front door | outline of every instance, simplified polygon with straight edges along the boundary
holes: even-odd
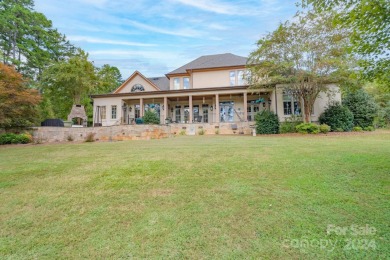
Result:
[[[221,102],[220,105],[220,122],[233,122],[234,120],[234,103],[233,101],[230,101],[226,102]]]

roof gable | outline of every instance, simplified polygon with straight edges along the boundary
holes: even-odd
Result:
[[[187,73],[187,70],[205,69],[225,67],[240,66],[245,66],[247,61],[246,57],[239,56],[229,53],[224,54],[210,55],[202,56],[186,64],[179,68],[168,73],[167,75],[174,74],[183,74]]]
[[[113,92],[114,94],[127,92],[131,92],[131,85],[136,84],[140,84],[147,88],[145,91],[155,91],[164,90],[162,89],[161,89],[154,83],[149,79],[144,76],[143,74],[138,71],[135,71],[124,83]]]

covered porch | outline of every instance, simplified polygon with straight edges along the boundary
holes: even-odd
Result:
[[[121,124],[135,124],[138,118],[142,118],[147,110],[153,110],[160,118],[160,123],[181,124],[197,123],[201,124],[206,123],[212,124],[217,123],[228,123],[254,121],[255,114],[263,110],[275,110],[272,106],[272,93],[268,91],[254,93],[250,93],[245,91],[238,93],[226,93],[204,94],[193,93],[185,95],[184,93],[179,95],[167,95],[160,97],[127,97],[122,100],[122,109]]]

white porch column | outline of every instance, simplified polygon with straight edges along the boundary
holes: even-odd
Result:
[[[193,121],[193,106],[192,99],[192,95],[189,95],[189,123],[192,123]]]
[[[144,115],[144,103],[143,100],[144,102],[143,98],[140,98],[140,117],[142,118]]]
[[[165,121],[168,117],[168,98],[166,97],[164,97],[164,120],[163,118],[165,124]]]
[[[219,94],[216,94],[215,97],[215,114],[216,118],[215,119],[215,123],[219,123],[220,121],[220,114],[219,99]]]
[[[246,122],[248,117],[247,110],[247,92],[244,92],[243,94],[244,110],[244,116],[243,120]]]

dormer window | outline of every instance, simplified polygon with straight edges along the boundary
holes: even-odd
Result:
[[[131,92],[140,92],[145,91],[144,87],[140,84],[136,84],[131,88]]]

